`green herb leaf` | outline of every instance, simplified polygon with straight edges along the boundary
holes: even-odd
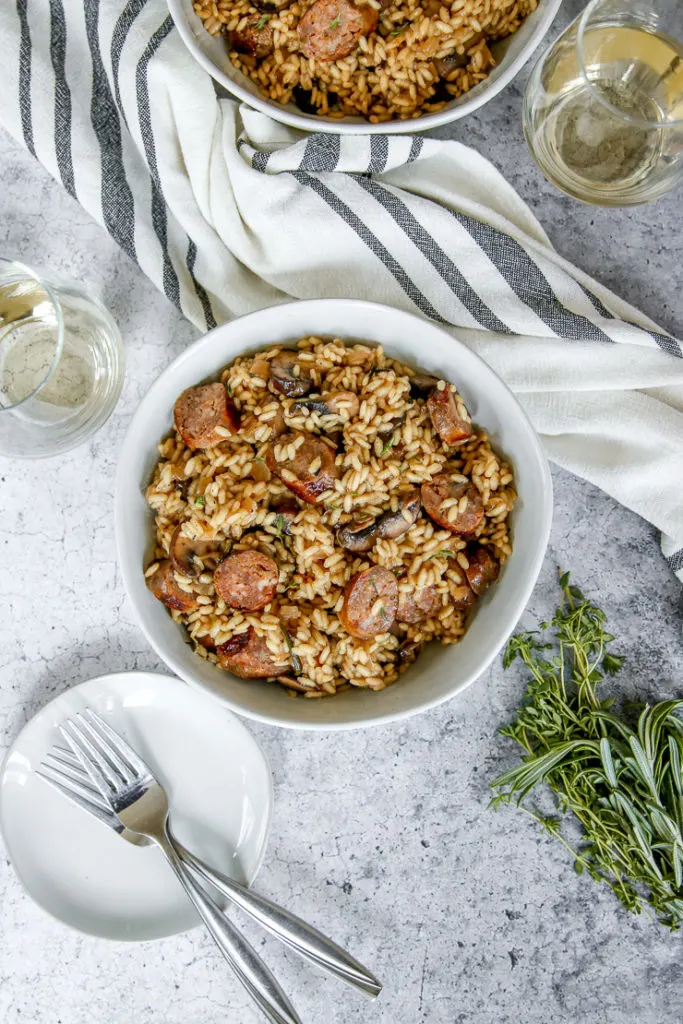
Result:
[[[259,30],[263,28],[269,20],[272,15],[268,14],[263,14],[257,23],[255,27],[256,30]],[[254,376],[251,373],[250,376]]]
[[[233,392],[231,386],[229,382],[225,382],[225,388],[227,392],[228,396],[232,397]]]
[[[389,33],[389,37],[394,37],[400,34],[410,27],[411,22],[406,22],[394,30]]]
[[[341,22],[341,16],[337,15],[330,24],[330,29],[334,30],[340,26]]]
[[[296,677],[302,673],[302,666],[299,657],[294,653],[292,640],[290,635],[283,625],[281,623],[281,630],[287,647],[289,652],[293,671]]]
[[[278,537],[283,544],[285,541],[284,539],[286,527],[286,521],[283,514],[279,513],[276,518],[274,524]]]
[[[205,496],[201,495],[194,498],[194,504],[199,507],[205,507],[206,501]]]
[[[398,434],[394,434],[390,439],[384,446],[379,456],[381,458],[397,443],[398,439]]]
[[[455,558],[456,554],[455,553],[445,549],[443,549],[436,552],[429,556],[426,560],[430,560],[436,558]]]
[[[504,657],[505,668],[520,660],[530,674],[526,695],[512,722],[500,731],[521,746],[524,760],[494,781],[491,806],[497,810],[504,802],[519,807],[564,844],[574,858],[574,870],[610,887],[626,909],[638,913],[646,902],[654,909],[660,921],[673,930],[683,926],[683,719],[683,700],[664,701],[651,706],[625,705],[621,714],[612,710],[613,697],[602,697],[600,689],[622,666],[625,659],[606,650],[615,638],[607,631],[605,614],[563,572],[559,580],[563,598],[550,624],[543,622],[540,631],[526,631],[510,639]],[[561,816],[548,819],[524,804],[542,783],[549,787]],[[582,830],[579,850],[575,850],[562,833],[566,815],[574,815]]]

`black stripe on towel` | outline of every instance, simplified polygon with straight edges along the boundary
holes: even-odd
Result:
[[[650,335],[659,347],[665,352],[669,354],[680,358],[683,357],[683,352],[678,341],[668,336],[656,331],[649,331],[634,324],[639,329]],[[585,286],[581,285],[582,289],[602,318],[608,320],[613,320],[617,319],[607,308],[598,297]]]
[[[667,557],[666,560],[672,571],[677,572],[683,568],[683,548],[681,548],[672,555]]]
[[[61,0],[49,0],[50,12],[50,52],[55,81],[55,98],[54,123],[56,160],[63,185],[71,195],[75,197],[75,188],[71,139],[71,94],[66,78],[65,68],[66,64],[67,32],[64,10]]]
[[[319,134],[310,136],[307,140],[299,170],[310,172],[330,172],[336,170],[340,156],[340,135],[325,135]]]
[[[33,137],[31,99],[31,80],[32,52],[27,13],[27,0],[17,0],[16,4],[20,27],[20,41],[18,85],[21,124],[24,141],[31,154],[36,157]]]
[[[127,126],[125,114],[121,98],[119,80],[119,68],[123,50],[129,30],[135,20],[146,5],[149,0],[129,0],[116,22],[112,36],[110,47],[110,52],[115,100],[124,122]]]
[[[443,324],[449,323],[437,311],[420,291],[406,272],[381,242],[347,205],[319,179],[311,176],[304,171],[297,171],[292,174],[300,183],[318,194],[323,201],[349,226],[371,251],[386,267],[409,298],[427,317]]]
[[[93,81],[90,111],[92,126],[99,145],[102,170],[101,181],[101,203],[104,223],[108,231],[129,257],[136,260],[135,239],[135,215],[134,198],[126,177],[123,156],[121,127],[116,104],[112,94],[100,51],[99,28],[100,0],[86,0],[84,7],[86,32],[91,56]]]
[[[589,340],[612,343],[611,339],[598,327],[585,317],[569,310],[562,304],[537,264],[516,240],[484,223],[453,210],[448,210],[450,214],[464,227],[489,258],[518,297],[548,326],[561,338],[584,341]]]
[[[389,142],[386,136],[371,135],[370,138],[370,162],[369,169],[370,173],[381,173],[385,170],[389,153]]]
[[[152,129],[147,77],[148,64],[161,44],[173,29],[173,20],[169,15],[151,37],[138,63],[136,70],[136,86],[138,114],[147,163],[151,173],[151,206],[152,224],[162,250],[163,264],[163,285],[166,296],[181,310],[179,279],[169,256],[167,210],[162,192],[158,184],[159,178],[154,139]]]
[[[357,183],[380,203],[410,240],[428,261],[462,304],[480,325],[488,330],[498,333],[511,333],[509,328],[499,319],[474,290],[455,264],[396,194],[383,186],[363,176],[353,175]]]
[[[254,152],[251,160],[252,168],[262,173],[265,173],[271,153],[269,152],[257,151]],[[246,143],[247,139],[242,141]]]
[[[193,282],[195,290],[203,309],[206,325],[209,330],[213,329],[217,324],[208,295],[205,289],[196,279],[194,273],[194,269],[197,253],[197,246],[190,238],[186,258],[186,265]]]
[[[424,139],[421,137],[412,137],[411,146],[407,162],[409,164],[415,162],[420,156],[424,143]]]

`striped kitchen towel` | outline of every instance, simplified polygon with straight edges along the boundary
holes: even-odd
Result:
[[[215,94],[212,81],[188,56],[162,0],[8,0],[0,6],[0,26],[4,55],[0,68],[0,119],[107,230],[165,294],[201,331],[250,310],[294,298],[341,296],[378,300],[434,319],[474,348],[511,386],[530,415],[552,460],[598,485],[661,529],[667,562],[683,581],[683,363],[681,344],[654,323],[558,255],[527,206],[487,160],[461,144],[414,137],[305,135]]]

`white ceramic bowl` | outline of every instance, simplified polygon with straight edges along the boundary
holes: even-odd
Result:
[[[313,729],[352,728],[399,719],[436,705],[462,691],[485,670],[510,635],[531,594],[543,560],[552,518],[552,486],[547,462],[535,432],[511,392],[479,357],[436,325],[405,312],[359,300],[321,299],[266,308],[215,329],[192,345],[163,372],[142,401],[127,433],[117,471],[115,507],[117,547],[124,584],[143,632],[164,662],[187,682],[218,695],[234,712],[277,725]],[[512,516],[514,550],[499,578],[479,602],[468,632],[459,644],[447,647],[432,643],[394,685],[379,693],[351,688],[328,700],[291,699],[278,684],[242,680],[199,658],[186,641],[186,635],[146,587],[143,571],[153,552],[153,516],[143,496],[158,457],[158,442],[172,429],[174,401],[183,389],[216,376],[219,370],[241,354],[311,334],[382,343],[389,354],[456,382],[476,423],[486,428],[494,446],[512,462],[519,497]]]
[[[493,45],[492,51],[498,65],[487,78],[462,97],[449,103],[442,111],[406,121],[393,121],[381,124],[372,124],[359,117],[339,119],[304,114],[294,103],[282,105],[262,95],[254,83],[234,67],[229,59],[224,39],[210,36],[193,10],[193,0],[168,0],[168,7],[180,35],[193,57],[220,85],[246,103],[284,123],[309,131],[349,134],[382,134],[423,131],[454,121],[476,110],[491,99],[510,83],[530,57],[549,28],[563,0],[540,0],[537,10],[530,15],[515,34]]]

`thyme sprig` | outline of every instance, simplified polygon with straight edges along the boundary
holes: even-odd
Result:
[[[652,705],[630,704],[619,715],[612,710],[613,698],[597,694],[602,683],[621,669],[624,659],[607,650],[615,638],[606,631],[606,616],[571,583],[567,572],[560,579],[563,599],[551,623],[541,622],[539,631],[524,632],[510,639],[503,662],[506,668],[519,658],[531,673],[525,699],[513,722],[501,731],[525,750],[522,763],[494,780],[492,806],[511,803],[530,814],[547,832],[557,837],[573,855],[575,870],[610,886],[625,908],[637,914],[649,904],[663,924],[675,930],[683,924],[683,722],[677,715],[683,700],[669,700]],[[559,815],[546,816],[522,803],[543,781],[553,790]],[[576,849],[561,832],[570,811],[582,826],[581,841]]]

